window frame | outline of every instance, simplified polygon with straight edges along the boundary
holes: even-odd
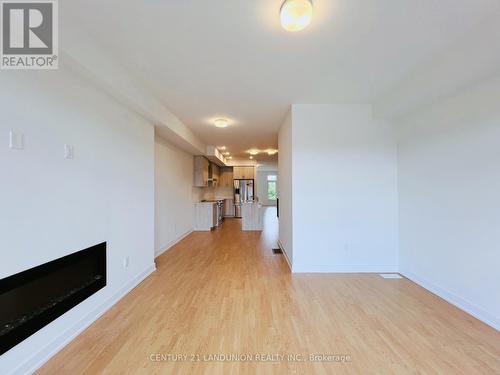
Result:
[[[272,201],[276,201],[277,199],[277,175],[267,175],[266,180],[267,180],[266,191],[267,200]],[[274,197],[271,197],[269,193],[270,185],[273,184],[274,186]]]

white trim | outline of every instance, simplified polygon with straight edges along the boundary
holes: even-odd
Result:
[[[281,241],[278,238],[278,245],[279,247],[282,251],[284,255],[286,261],[289,267],[291,272],[293,272],[292,267],[292,265],[289,258],[288,257],[287,253]]]
[[[189,230],[176,239],[167,244],[167,245],[162,248],[164,249],[157,252],[155,252],[155,258],[156,258],[173,247],[175,245],[193,232],[193,229],[191,229]]]
[[[411,272],[401,271],[400,273],[404,276],[418,285],[435,294],[454,306],[476,318],[486,324],[500,332],[500,317],[494,315],[488,312],[468,301],[446,290],[430,281]]]
[[[9,375],[18,374],[29,374],[33,373],[46,363],[47,361],[100,317],[108,310],[152,273],[157,269],[154,263],[141,273],[140,273],[124,286],[111,296],[102,304],[88,313],[79,321],[61,333],[58,337],[27,359],[16,368],[9,373]]]
[[[397,273],[399,270],[397,265],[307,265],[305,266],[295,266],[292,272],[295,273]]]

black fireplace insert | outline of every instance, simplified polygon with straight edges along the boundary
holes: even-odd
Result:
[[[0,355],[4,353],[69,310],[106,286],[106,242],[99,244],[19,273],[0,280]]]

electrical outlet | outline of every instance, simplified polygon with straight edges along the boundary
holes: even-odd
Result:
[[[129,256],[126,256],[123,261],[123,266],[124,268],[128,268],[130,261]]]

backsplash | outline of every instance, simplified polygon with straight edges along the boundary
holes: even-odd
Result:
[[[224,187],[206,187],[202,188],[198,187],[193,187],[193,202],[198,202],[202,200],[210,200],[218,198],[231,199],[235,196],[232,188]]]

